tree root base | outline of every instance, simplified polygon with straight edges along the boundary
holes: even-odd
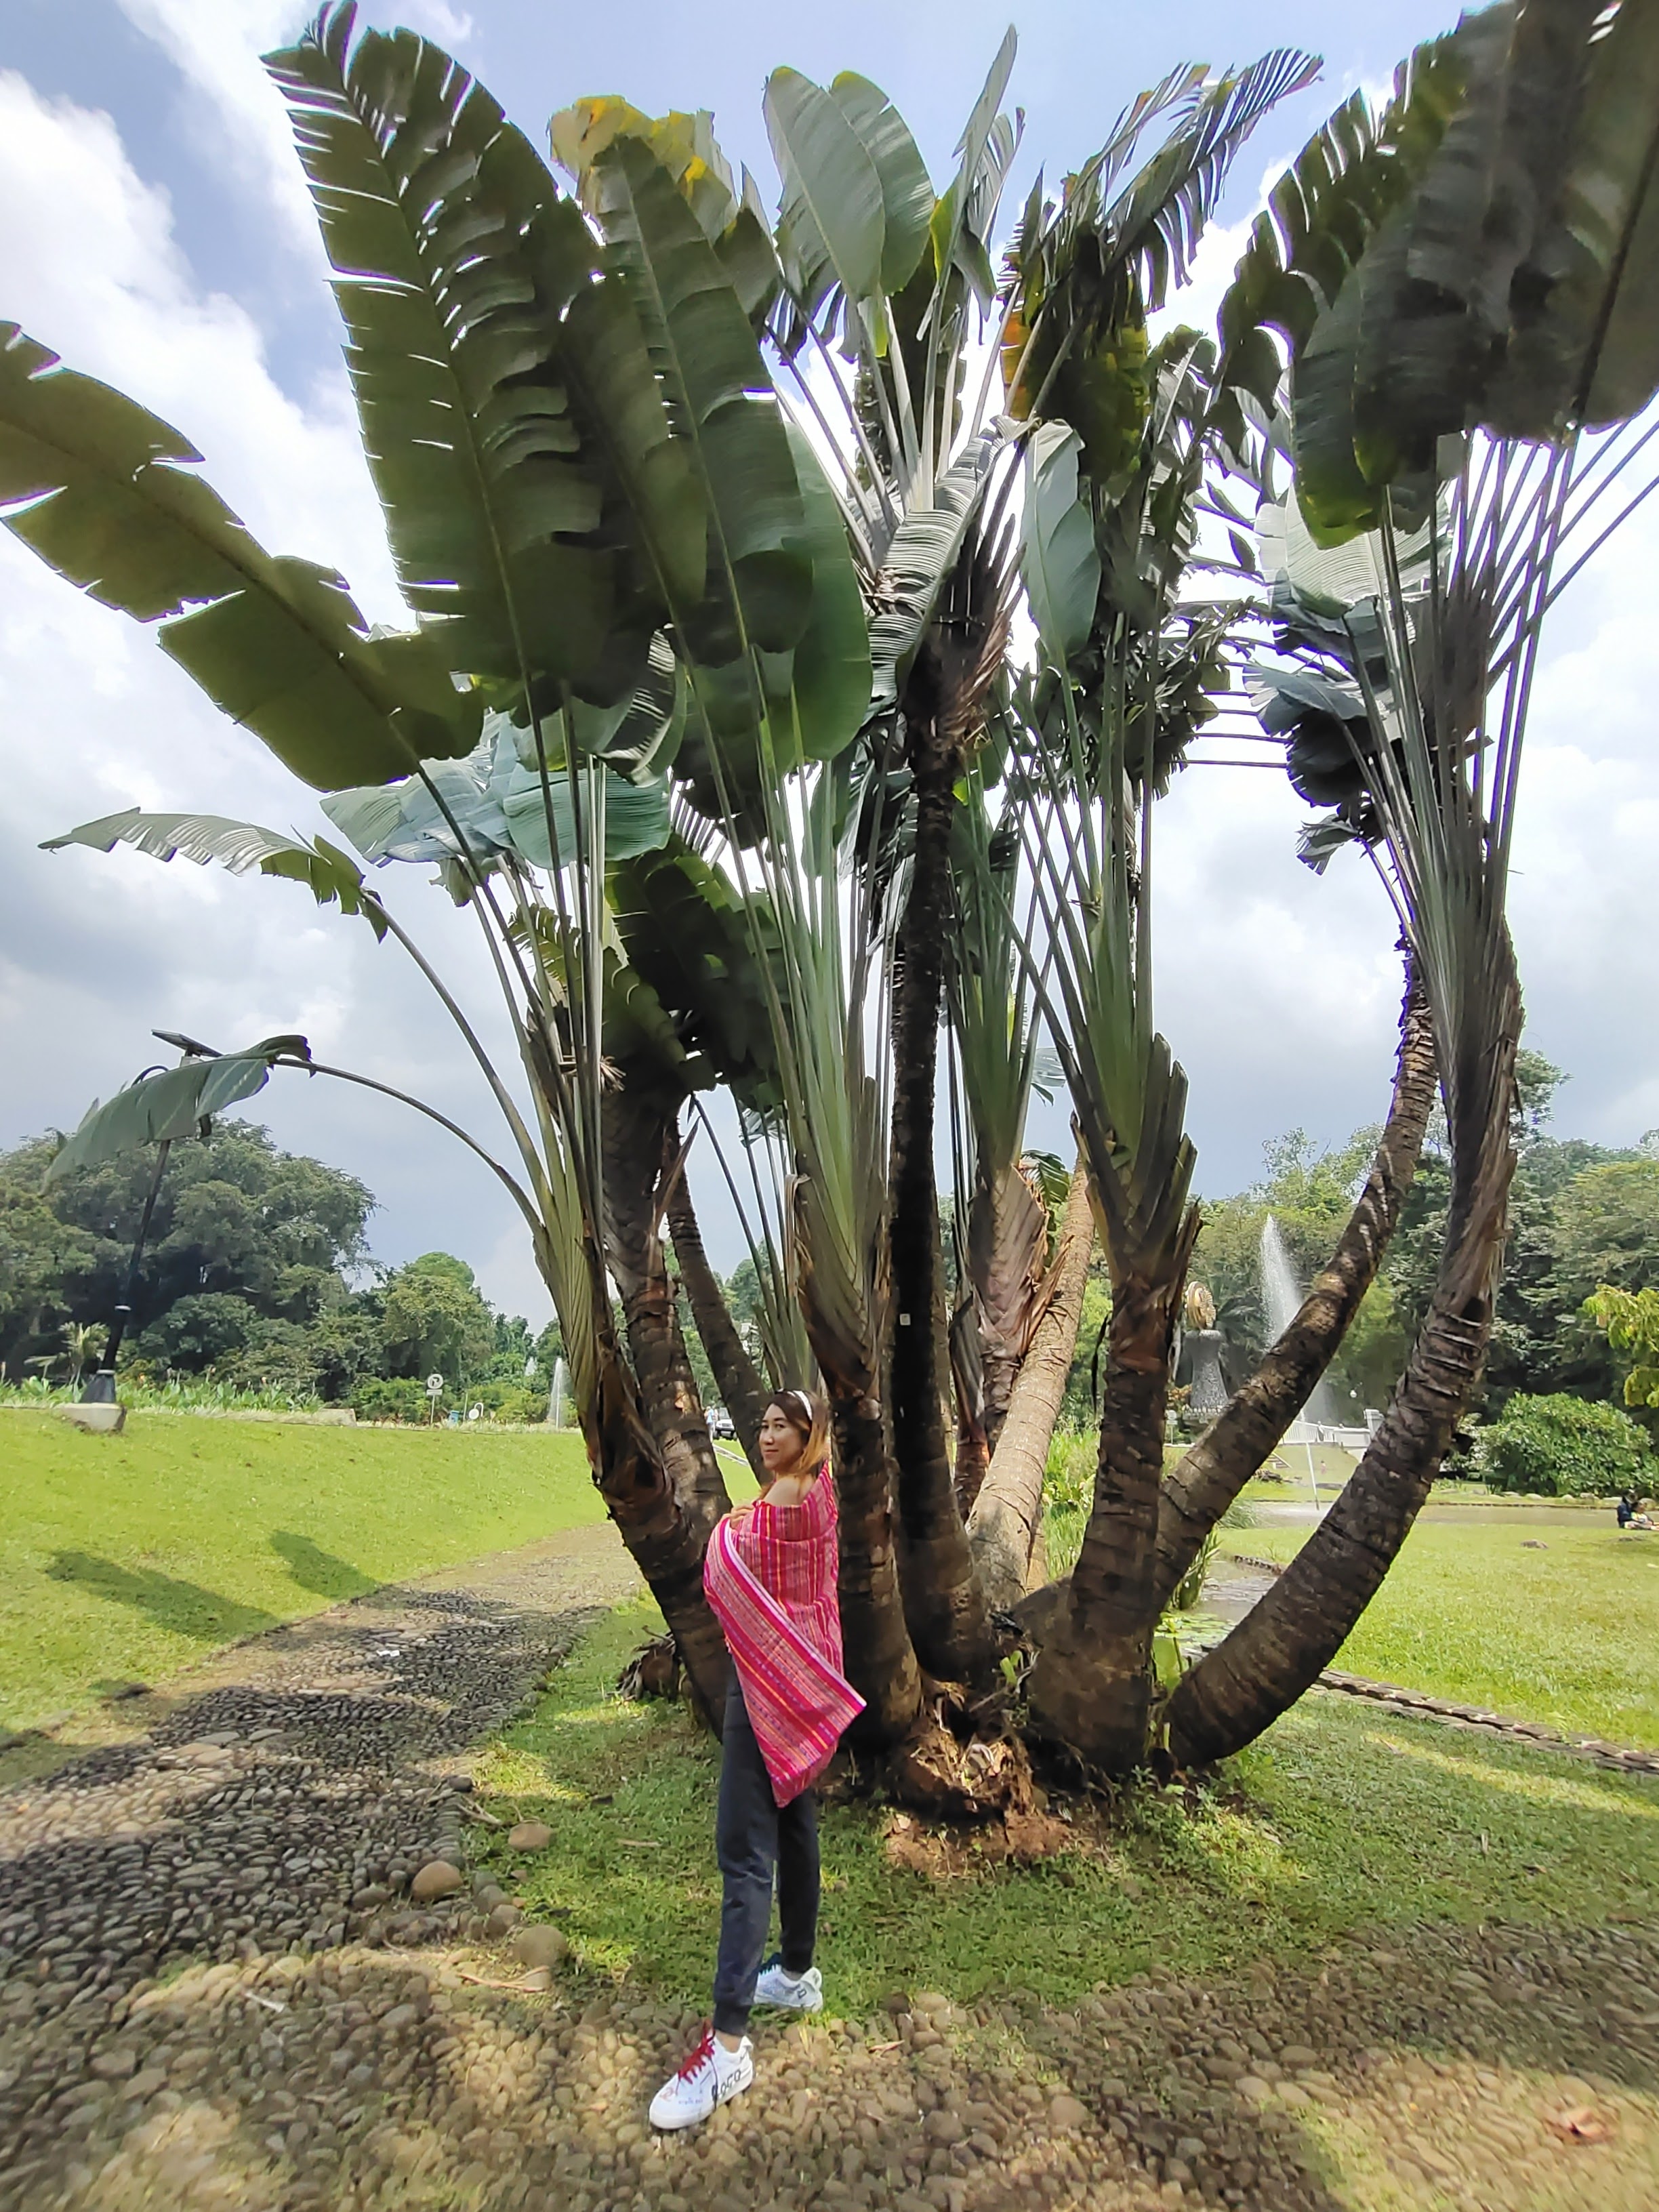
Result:
[[[689,1689],[676,1638],[669,1632],[646,1642],[635,1650],[617,1681],[617,1694],[628,1699],[676,1699]]]

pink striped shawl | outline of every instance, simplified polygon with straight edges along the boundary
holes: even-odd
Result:
[[[711,1536],[704,1563],[704,1589],[723,1630],[777,1805],[787,1805],[808,1788],[826,1766],[844,1729],[865,1704],[842,1674],[842,1648],[836,1594],[836,1509],[833,1484],[827,1474],[821,1475],[798,1507],[773,1506],[763,1498],[722,1519]]]

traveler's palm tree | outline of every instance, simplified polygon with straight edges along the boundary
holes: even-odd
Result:
[[[1152,1023],[1148,890],[1151,805],[1207,709],[1227,621],[1190,596],[1205,457],[1223,434],[1240,450],[1275,403],[1285,339],[1300,514],[1321,540],[1366,532],[1374,582],[1336,607],[1284,597],[1275,697],[1336,686],[1356,775],[1340,828],[1377,847],[1432,1014],[1461,1178],[1440,1299],[1373,1468],[1273,1595],[1289,1603],[1188,1678],[1170,1725],[1191,1750],[1224,1747],[1284,1705],[1364,1583],[1340,1543],[1395,1541],[1445,1411],[1476,1362],[1502,1199],[1514,986],[1501,910],[1516,762],[1537,623],[1624,484],[1635,441],[1594,438],[1648,398],[1651,17],[1626,4],[1537,53],[1537,10],[1494,9],[1422,57],[1382,125],[1347,110],[1247,254],[1218,349],[1148,334],[1254,122],[1308,70],[1289,54],[1221,78],[1182,70],[1139,102],[1054,204],[1036,189],[1000,277],[990,252],[1015,130],[1000,113],[1012,41],[1000,54],[939,194],[887,99],[864,78],[773,77],[766,112],[784,190],[775,227],[722,162],[707,120],[590,100],[554,119],[568,189],[480,85],[426,41],[356,32],[343,9],[274,59],[333,265],[366,444],[413,629],[374,635],[331,574],[266,554],[212,495],[179,434],[15,333],[0,357],[0,489],[11,528],[78,585],[147,623],[216,701],[312,785],[362,863],[433,863],[482,935],[520,1061],[510,1080],[402,921],[341,846],[208,817],[123,813],[71,835],[296,880],[413,959],[481,1066],[507,1132],[504,1160],[460,1130],[514,1195],[556,1304],[596,1481],[670,1620],[703,1702],[717,1710],[726,1662],[700,1587],[702,1542],[724,1495],[690,1388],[662,1249],[702,1091],[725,1084],[786,1169],[770,1200],[774,1362],[815,1361],[834,1401],[849,1646],[877,1739],[902,1735],[921,1711],[922,1678],[983,1671],[995,1646],[949,1468],[933,1120],[961,781],[975,779],[1039,908],[1019,959],[1062,1058],[1115,1290],[1100,1468],[1085,1547],[1030,1691],[1036,1725],[1091,1765],[1122,1771],[1145,1750],[1169,1343],[1193,1228],[1183,1078]],[[154,1079],[89,1116],[64,1158],[161,1135],[291,1065],[383,1086],[283,1036]],[[1516,229],[1480,197],[1530,174],[1537,227],[1512,270],[1489,265]],[[1022,592],[1043,642],[1039,670],[1017,671],[1009,639]],[[776,1286],[787,1268],[805,1340],[789,1345]]]
[[[1431,1015],[1453,1158],[1445,1246],[1428,1317],[1382,1427],[1336,1505],[1270,1595],[1181,1684],[1169,1711],[1172,1745],[1188,1756],[1212,1757],[1250,1739],[1328,1663],[1379,1584],[1423,1501],[1486,1356],[1513,1161],[1514,1066],[1522,1006],[1504,907],[1521,759],[1540,633],[1548,611],[1590,554],[1657,483],[1640,416],[1659,389],[1659,327],[1644,307],[1659,260],[1659,209],[1650,187],[1659,147],[1659,20],[1651,9],[1629,5],[1571,19],[1510,6],[1487,9],[1421,56],[1396,100],[1438,109],[1389,187],[1382,220],[1358,255],[1325,260],[1325,282],[1301,289],[1312,313],[1285,318],[1296,496],[1276,518],[1275,659],[1259,671],[1265,726],[1287,731],[1291,778],[1334,812],[1304,835],[1304,854],[1319,866],[1346,842],[1371,852],[1410,946]],[[1231,309],[1237,331],[1260,313],[1287,259],[1265,229],[1242,264]]]

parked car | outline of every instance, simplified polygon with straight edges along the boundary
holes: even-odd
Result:
[[[714,1439],[735,1439],[737,1431],[732,1418],[723,1405],[710,1405],[706,1410],[707,1425],[710,1437]]]

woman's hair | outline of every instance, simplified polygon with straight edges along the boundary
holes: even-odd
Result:
[[[827,1404],[815,1395],[799,1389],[777,1389],[769,1395],[764,1411],[777,1409],[802,1437],[802,1471],[818,1472],[829,1459],[829,1419]]]

